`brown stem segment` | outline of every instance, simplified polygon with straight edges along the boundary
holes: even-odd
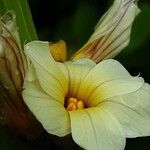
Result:
[[[4,124],[8,126],[17,133],[26,136],[30,139],[34,139],[40,135],[43,130],[42,126],[41,125],[36,119],[32,113],[29,110],[25,104],[23,100],[22,93],[22,89],[26,71],[27,69],[27,61],[25,56],[18,42],[15,37],[15,35],[13,32],[17,33],[17,27],[15,32],[14,27],[12,31],[11,32],[11,28],[8,26],[11,24],[11,20],[6,21],[8,20],[2,21],[5,19],[1,18],[0,19],[0,124]]]

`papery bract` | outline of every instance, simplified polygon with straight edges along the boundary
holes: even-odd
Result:
[[[0,122],[1,124],[5,124],[15,131],[15,132],[28,137],[29,138],[33,138],[37,137],[41,133],[42,129],[41,125],[38,122],[33,115],[29,110],[25,104],[22,97],[22,88],[24,80],[25,75],[27,70],[27,60],[21,48],[17,25],[16,24],[16,17],[14,12],[12,11],[8,11],[4,16],[0,18]]]

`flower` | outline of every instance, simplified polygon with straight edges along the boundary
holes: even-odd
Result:
[[[139,77],[132,77],[122,65],[118,61],[111,59],[105,60],[97,64],[93,61],[87,58],[71,61],[67,61],[63,63],[55,61],[50,50],[49,42],[33,41],[24,46],[26,56],[30,59],[29,68],[27,72],[24,84],[23,97],[26,104],[48,133],[61,137],[71,133],[74,141],[80,146],[85,149],[92,150],[119,150],[124,149],[126,137],[130,138],[150,135],[150,85],[144,82],[143,78]]]
[[[113,5],[98,23],[93,34],[87,43],[78,51],[72,56],[71,61],[66,61],[66,44],[62,41],[55,44],[47,42],[35,41],[26,44],[24,48],[26,56],[29,59],[27,72],[23,87],[24,89],[22,94],[25,102],[28,107],[48,133],[61,137],[65,136],[71,133],[74,141],[80,146],[85,149],[104,150],[119,150],[124,149],[126,138],[130,138],[150,135],[150,85],[144,82],[143,78],[139,77],[132,77],[124,67],[117,61],[107,58],[112,58],[120,52],[129,42],[132,24],[135,17],[139,11],[135,0],[115,0]]]

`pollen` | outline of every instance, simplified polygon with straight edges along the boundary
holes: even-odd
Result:
[[[69,111],[81,109],[85,108],[84,107],[84,105],[82,101],[80,99],[79,101],[75,98],[69,98],[68,102],[67,103],[67,109],[66,107],[67,111]]]

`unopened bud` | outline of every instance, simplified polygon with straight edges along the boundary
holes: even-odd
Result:
[[[62,62],[66,61],[66,57],[67,53],[66,43],[64,41],[60,40],[59,42],[55,43],[51,43],[49,44],[51,53],[53,57],[55,60],[56,61]]]

